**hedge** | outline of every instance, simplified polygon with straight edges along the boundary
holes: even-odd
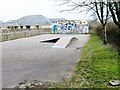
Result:
[[[107,39],[108,43],[109,43],[115,47],[116,49],[120,49],[120,30],[113,22],[109,22],[106,26],[106,28],[107,32],[106,30],[107,35]],[[102,40],[104,35],[103,33],[102,26],[100,24],[96,26],[98,27],[95,28],[95,31],[97,34],[98,35],[101,37]]]

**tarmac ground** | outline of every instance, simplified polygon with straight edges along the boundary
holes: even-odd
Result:
[[[58,34],[43,34],[45,35],[40,35],[32,37],[25,38],[9,41],[1,42],[2,46],[2,88],[11,88],[15,86],[20,82],[24,80],[39,80],[44,82],[45,81],[56,82],[60,82],[65,78],[66,78],[70,77],[72,73],[75,66],[79,59],[82,47],[83,47],[88,40],[89,39],[89,35],[87,34],[82,35],[76,34],[66,34],[62,35]],[[40,41],[43,40],[50,38],[62,37],[65,36],[74,36],[78,38],[78,40],[76,40],[71,43],[65,48],[53,48],[51,47],[55,44],[54,43],[46,42],[41,43]]]

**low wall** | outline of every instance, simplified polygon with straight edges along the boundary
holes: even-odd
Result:
[[[22,38],[28,37],[32,36],[39,35],[46,33],[46,34],[51,33],[51,32],[50,28],[48,32],[48,29],[47,31],[45,30],[39,29],[41,30],[29,30],[17,31],[13,32],[1,33],[0,36],[0,41],[5,41],[17,39]]]

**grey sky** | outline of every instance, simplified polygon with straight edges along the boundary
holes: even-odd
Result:
[[[49,18],[59,18],[74,19],[79,19],[81,20],[88,19],[88,15],[87,17],[86,13],[82,13],[78,14],[65,12],[61,13],[58,11],[66,7],[62,6],[63,7],[59,6],[61,7],[56,6],[56,2],[53,0],[0,0],[1,5],[0,6],[0,20],[6,21],[10,20],[14,20],[22,17],[28,15],[43,15]]]

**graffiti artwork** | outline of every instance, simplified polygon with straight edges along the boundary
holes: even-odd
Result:
[[[87,22],[87,21],[73,20],[55,20],[57,21],[52,21],[52,29],[54,34],[57,33],[61,34],[64,33],[89,33],[89,26]]]

